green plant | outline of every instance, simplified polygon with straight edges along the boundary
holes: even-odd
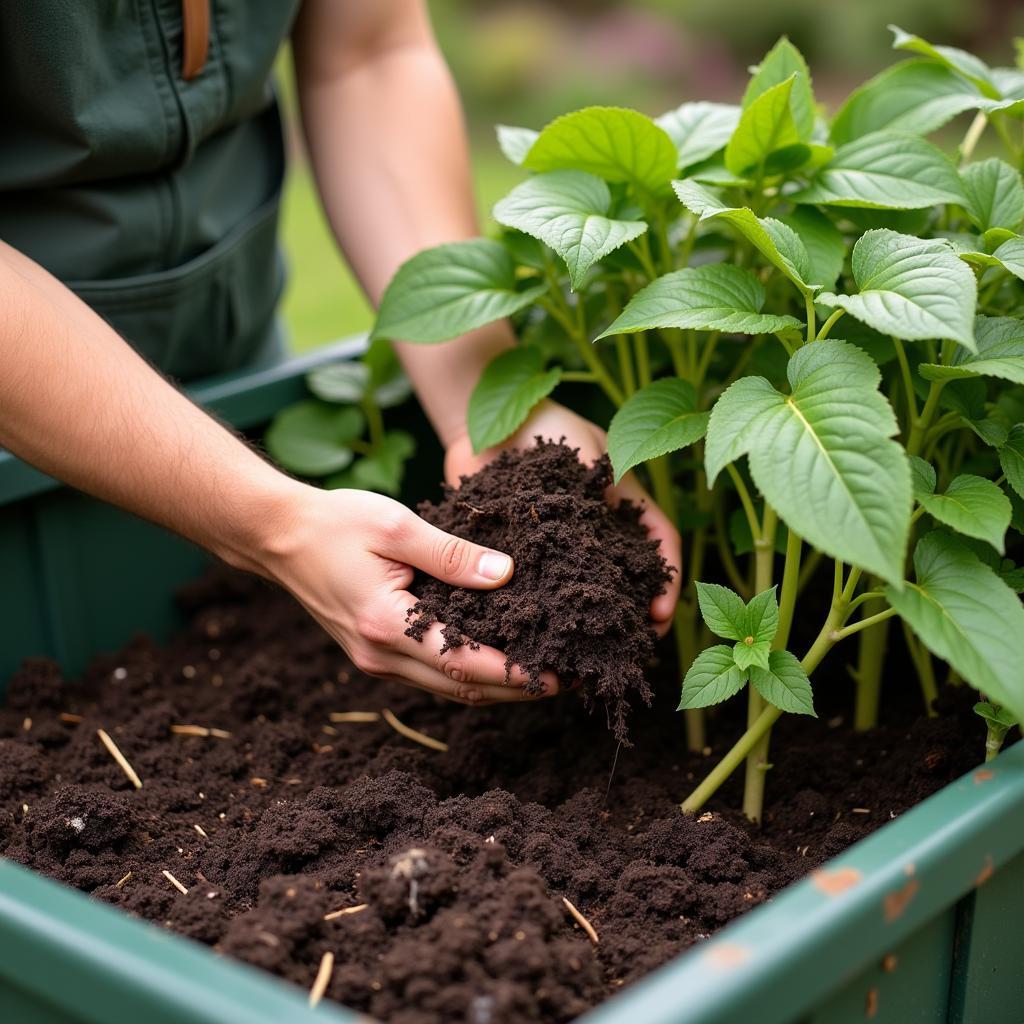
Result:
[[[810,676],[836,644],[857,635],[855,724],[869,729],[877,719],[887,647],[904,644],[930,713],[940,678],[968,683],[1000,707],[1003,722],[1024,719],[1022,576],[1005,544],[1024,530],[1024,189],[1024,70],[989,67],[965,52],[937,46],[896,29],[895,46],[914,55],[856,89],[830,121],[821,114],[804,58],[783,38],[755,69],[740,106],[691,102],[657,119],[620,108],[589,108],[560,117],[539,132],[505,126],[498,134],[504,153],[532,174],[494,207],[501,234],[424,251],[404,264],[382,300],[374,336],[435,343],[501,317],[513,317],[522,343],[486,369],[468,407],[469,434],[477,451],[501,441],[519,427],[535,404],[564,381],[589,382],[617,407],[607,438],[615,476],[640,467],[663,508],[687,528],[683,594],[675,625],[687,715],[747,689],[747,730],[682,805],[693,812],[746,760],[744,811],[761,818],[770,729],[783,712],[814,714]],[[952,157],[925,137],[964,113],[974,116]],[[989,126],[1004,155],[973,162],[974,151]],[[691,719],[690,744],[700,743],[700,724]]]
[[[385,429],[381,411],[403,403],[411,393],[411,387],[387,341],[374,341],[360,360],[333,364],[311,372],[306,382],[315,398],[293,404],[279,411],[265,434],[265,445],[274,459],[289,470],[303,476],[323,479],[326,488],[352,487],[377,491],[393,496],[399,495],[406,462],[415,454],[415,439],[405,431]]]

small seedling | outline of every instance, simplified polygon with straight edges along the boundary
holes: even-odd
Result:
[[[1006,709],[988,702],[979,702],[974,705],[973,711],[986,722],[987,732],[985,747],[985,762],[990,761],[996,757],[1003,745],[1007,733],[1016,725],[1020,724],[1017,718]]]

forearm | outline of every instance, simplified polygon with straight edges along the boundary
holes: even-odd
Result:
[[[467,142],[457,93],[421,11],[409,13],[399,28],[375,49],[336,52],[324,46],[320,21],[300,22],[295,39],[297,78],[308,145],[324,206],[336,237],[370,299],[377,304],[390,277],[402,262],[425,247],[472,237],[480,233],[473,207]],[[501,323],[439,346],[397,345],[399,354],[442,441],[448,443],[463,431],[466,403],[483,367],[498,353],[514,343],[509,327]]]
[[[273,523],[286,515],[287,498],[299,485],[285,477],[188,400],[143,361],[106,323],[42,268],[0,242],[0,416],[0,444],[45,471],[82,490],[172,529],[237,565],[256,570],[259,553],[272,536]]]

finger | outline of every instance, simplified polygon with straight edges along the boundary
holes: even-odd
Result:
[[[397,656],[388,675],[397,680],[457,702],[472,705],[479,705],[491,703],[519,703],[543,699],[550,693],[531,693],[521,687],[493,685],[472,681],[457,681],[418,660],[402,656]]]
[[[479,589],[494,589],[504,584],[511,578],[514,566],[510,556],[447,533],[429,524],[410,510],[404,510],[382,535],[377,548],[378,554],[413,566],[451,585]]]
[[[681,583],[682,547],[680,534],[661,508],[654,502],[632,474],[627,474],[612,491],[617,498],[626,498],[644,508],[639,520],[647,530],[650,538],[660,543],[660,552],[667,562],[673,569],[672,577],[666,584],[664,592],[653,599],[651,606],[651,617],[654,621],[659,635],[667,634],[679,598]]]

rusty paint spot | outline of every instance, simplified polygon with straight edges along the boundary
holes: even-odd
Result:
[[[878,988],[870,988],[867,993],[865,1009],[865,1018],[870,1019],[875,1018],[878,1012],[879,996]]]
[[[891,973],[894,972],[898,964],[898,959],[896,955],[892,954],[888,954],[883,958],[881,966],[883,971],[887,973]]]
[[[812,881],[815,886],[828,896],[836,896],[856,885],[863,879],[860,871],[851,867],[843,867],[832,870],[820,869],[812,873]]]
[[[973,773],[973,779],[976,785],[989,781],[994,778],[995,773],[991,770],[987,769],[979,769]]]
[[[980,886],[989,880],[994,873],[994,863],[991,855],[987,854],[983,865],[975,880],[975,885]]]
[[[707,956],[719,969],[727,971],[737,968],[747,961],[750,957],[750,950],[735,943],[719,942],[707,950]]]
[[[884,897],[883,906],[885,919],[889,924],[901,917],[920,887],[920,883],[916,880],[911,880],[898,890],[888,894]]]

